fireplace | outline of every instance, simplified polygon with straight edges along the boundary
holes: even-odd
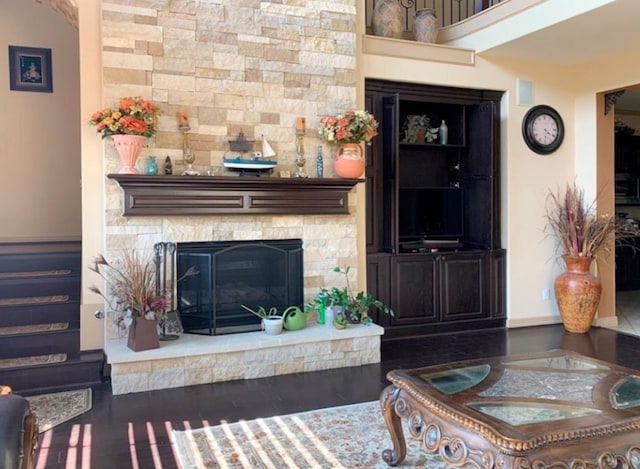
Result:
[[[280,240],[200,242],[179,243],[177,247],[177,269],[178,279],[190,267],[194,267],[198,273],[180,280],[177,287],[178,307],[185,333],[219,335],[260,330],[260,319],[243,309],[241,305],[256,309],[261,306],[267,308],[276,307],[280,313],[290,305],[303,306],[303,259],[302,240],[298,239]]]

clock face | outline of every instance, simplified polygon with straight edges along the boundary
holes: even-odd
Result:
[[[523,121],[523,137],[530,149],[539,154],[548,154],[556,150],[562,142],[564,135],[564,128],[562,120],[559,114],[552,107],[541,105],[533,108],[528,111]]]

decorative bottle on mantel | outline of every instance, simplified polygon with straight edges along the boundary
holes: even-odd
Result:
[[[153,154],[148,157],[147,170],[147,174],[150,175],[157,175],[158,173],[158,168],[156,160],[156,158]]]
[[[448,127],[445,122],[445,120],[442,120],[441,124],[438,130],[438,139],[441,145],[442,144],[447,144],[448,142]]]
[[[322,145],[319,145],[317,149],[316,163],[317,177],[322,179],[323,175],[323,149]]]

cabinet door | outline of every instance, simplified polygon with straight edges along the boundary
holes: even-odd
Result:
[[[487,316],[487,266],[487,252],[477,253],[453,253],[441,255],[439,260],[440,298],[440,304],[443,321],[453,321],[482,318]]]
[[[390,318],[390,325],[405,325],[430,323],[439,321],[439,315],[436,307],[437,303],[436,283],[437,259],[435,255],[402,255],[392,257],[390,266],[391,276],[391,305],[395,315]]]
[[[382,241],[384,222],[384,218],[382,210],[384,189],[382,165],[383,161],[382,138],[379,137],[372,140],[372,145],[365,146],[366,166],[365,173],[366,183],[365,187],[366,193],[366,246],[368,254],[382,251]],[[382,100],[378,93],[369,92],[365,94],[365,108],[379,119],[382,114]]]
[[[389,265],[390,255],[383,253],[377,253],[367,255],[367,291],[375,298],[390,306],[391,304],[389,292],[390,288],[389,271]],[[368,311],[375,323],[387,327],[390,323],[390,316],[381,312],[376,308],[372,308]]]
[[[399,110],[399,94],[392,95],[383,97],[383,120],[382,125],[383,129],[382,134],[383,145],[382,149],[383,153],[384,192],[383,201],[383,218],[384,222],[383,241],[383,247],[384,251],[392,253],[397,252],[398,242],[398,186],[396,178],[398,169],[398,164],[399,142],[398,138],[399,132],[398,118]]]
[[[466,149],[466,154],[462,159],[460,166],[461,176],[461,184],[465,192],[465,246],[478,249],[489,249],[499,247],[499,229],[498,216],[500,212],[498,178],[498,159],[496,155],[496,146],[499,137],[496,106],[495,102],[485,102],[468,107],[468,145]]]

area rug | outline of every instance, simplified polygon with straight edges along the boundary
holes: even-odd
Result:
[[[382,451],[393,447],[378,401],[359,404],[322,409],[307,412],[220,425],[187,431],[172,431],[173,442],[183,469],[225,468],[349,468],[373,468],[388,469],[388,465],[382,460]],[[447,469],[451,467],[435,456],[420,451],[420,442],[407,438],[407,455],[400,467]]]
[[[32,411],[36,415],[40,434],[58,425],[84,413],[90,410],[92,405],[92,396],[90,387],[85,389],[61,392],[35,396],[26,397],[30,404]]]

